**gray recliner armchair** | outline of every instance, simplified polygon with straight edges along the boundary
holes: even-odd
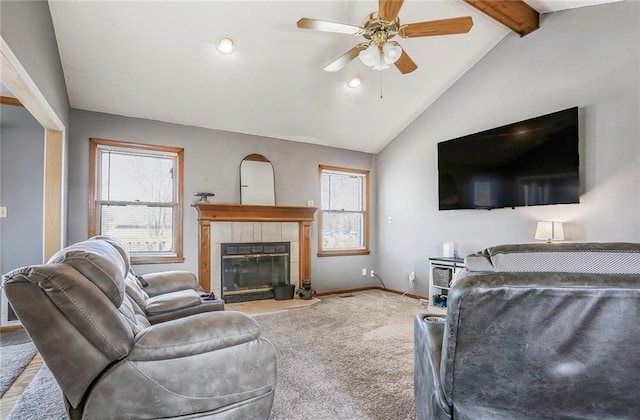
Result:
[[[131,299],[135,309],[144,312],[148,321],[152,324],[204,312],[224,310],[224,301],[217,299],[211,300],[201,287],[196,276],[191,271],[177,270],[145,274],[140,276],[135,274],[130,263],[130,254],[128,248],[119,240],[111,236],[101,235],[90,238],[93,240],[99,240],[107,242],[115,248],[124,260],[126,273],[125,280],[125,291]]]
[[[449,291],[447,315],[422,314],[415,317],[414,385],[418,419],[639,419],[640,412],[640,244],[614,243],[504,245],[487,249],[464,259],[467,269]]]
[[[240,312],[214,311],[179,317],[152,325],[146,315],[126,292],[125,279],[128,272],[127,265],[120,252],[106,241],[91,239],[68,247],[55,254],[47,264],[22,268],[7,274],[4,285],[6,294],[15,311],[62,390],[70,417],[108,419],[193,418],[269,418],[276,382],[276,358],[274,346],[261,336],[261,329],[254,319]]]

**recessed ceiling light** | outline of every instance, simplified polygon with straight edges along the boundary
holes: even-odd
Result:
[[[235,49],[236,44],[234,39],[230,36],[225,35],[218,38],[218,39],[216,43],[216,47],[220,52],[224,54],[228,54],[232,53]]]
[[[362,77],[360,76],[356,76],[352,78],[347,82],[347,86],[351,88],[356,88],[360,86],[362,81]]]

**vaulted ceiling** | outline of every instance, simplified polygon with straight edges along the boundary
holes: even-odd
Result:
[[[357,36],[298,29],[295,23],[303,17],[360,25],[365,17],[379,8],[377,1],[162,1],[49,1],[71,105],[74,108],[356,150],[377,153],[403,130],[504,37],[512,30],[484,13],[474,1],[451,0],[405,1],[399,13],[400,24],[465,16],[473,18],[473,26],[467,34],[397,39],[418,67],[415,71],[403,75],[396,68],[380,71],[372,70],[356,58],[338,72],[323,72],[323,67],[363,40]],[[602,3],[608,0],[527,0],[530,7],[541,13]],[[226,55],[215,50],[215,42],[222,35],[234,36],[237,46],[234,53]],[[363,83],[357,88],[347,87],[347,80],[360,75]]]

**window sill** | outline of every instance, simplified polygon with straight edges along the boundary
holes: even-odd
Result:
[[[184,257],[178,256],[164,257],[144,256],[136,257],[132,256],[130,259],[132,265],[153,264],[161,264],[182,263],[185,261]]]
[[[319,257],[343,256],[368,255],[370,254],[370,250],[365,249],[357,250],[348,250],[326,251],[321,251],[317,253],[318,258]]]

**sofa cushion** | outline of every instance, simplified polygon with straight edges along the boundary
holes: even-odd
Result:
[[[153,315],[145,313],[145,316],[148,321],[152,325],[169,321],[176,319],[207,312],[211,312],[224,311],[224,301],[217,299],[215,300],[202,300],[200,304],[183,308],[168,312],[161,313]]]
[[[54,254],[48,261],[49,264],[66,264],[72,267],[97,286],[118,309],[122,303],[125,289],[124,282],[124,278],[126,271],[126,264],[117,250],[105,241],[87,240],[70,246],[63,249]]]
[[[125,279],[126,292],[129,297],[142,309],[146,307],[149,296],[143,291],[134,275],[130,271]]]
[[[469,272],[559,272],[617,274],[640,274],[640,244],[630,243],[556,243],[549,244],[537,243],[529,244],[503,245],[492,247],[478,253],[470,255],[465,258],[465,266]]]
[[[120,313],[123,314],[130,326],[134,334],[138,333],[142,330],[150,326],[151,324],[147,318],[146,314],[142,311],[136,303],[132,300],[128,294],[127,294],[123,300],[123,302],[119,309]]]
[[[198,305],[202,302],[198,292],[191,289],[190,289],[167,293],[149,298],[146,303],[145,312],[149,315],[153,315]]]
[[[183,270],[173,270],[171,271],[167,271],[152,273],[148,273],[141,276],[148,284],[147,286],[141,286],[145,292],[150,296],[154,296],[171,292],[187,289],[191,289],[195,290],[199,293],[205,293],[201,287],[195,274],[191,272]]]
[[[261,330],[258,324],[251,316],[238,312],[219,312],[202,313],[155,325],[144,330],[135,337],[134,346],[129,356],[129,360],[142,361],[177,358],[231,347],[256,340],[260,337]]]
[[[453,418],[462,419],[559,418],[639,418],[640,408],[636,394],[629,391],[640,388],[640,378],[637,374],[640,328],[635,315],[640,313],[640,276],[627,274],[493,272],[464,277],[449,293],[447,318],[443,338],[440,378],[448,403],[453,406]]]
[[[129,271],[131,269],[130,262],[130,254],[128,248],[120,241],[116,238],[111,236],[105,235],[98,235],[89,239],[92,240],[100,240],[104,241],[108,243],[115,248],[124,260],[125,264],[126,271]]]

